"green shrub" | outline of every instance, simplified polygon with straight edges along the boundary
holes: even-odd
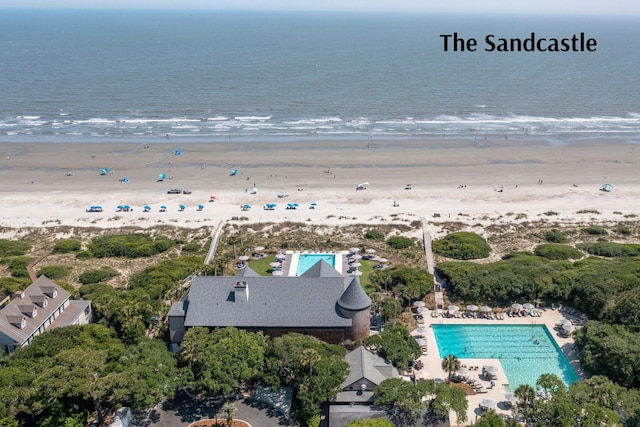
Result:
[[[39,269],[37,273],[37,277],[43,275],[53,280],[65,278],[70,274],[71,270],[70,268],[62,265],[53,265],[49,266],[45,266]]]
[[[591,254],[606,257],[631,257],[640,255],[640,244],[625,244],[603,241],[605,242],[583,243],[576,245],[579,249],[584,250]]]
[[[131,234],[103,236],[93,239],[92,243],[89,245],[89,249],[96,258],[111,257],[124,257],[131,258],[146,257],[158,254],[164,252],[173,246],[174,242],[166,237],[160,236],[154,240],[151,236],[140,233],[135,233]]]
[[[85,285],[97,283],[104,282],[120,274],[109,266],[105,266],[99,269],[95,269],[84,271],[78,278],[79,282]]]
[[[412,239],[402,236],[395,236],[388,239],[387,239],[386,243],[391,247],[398,250],[405,249],[411,247],[414,243]]]
[[[193,253],[199,252],[201,249],[201,245],[193,242],[191,243],[185,244],[182,248],[182,252]]]
[[[632,231],[630,227],[621,225],[614,228],[614,232],[615,232],[620,235],[626,236],[630,236],[632,233]]]
[[[10,272],[12,277],[23,278],[30,278],[26,269],[27,265],[34,259],[27,257],[23,256],[13,257],[10,261],[8,268]]]
[[[30,250],[31,246],[27,244],[22,242],[2,239],[0,239],[0,257],[11,256],[20,256],[26,254],[26,252]]]
[[[183,279],[202,268],[203,258],[194,256],[183,256],[179,258],[166,260],[148,267],[132,276],[129,281],[131,288],[136,289],[141,288],[153,299],[159,298],[167,291],[179,285]]]
[[[53,254],[61,254],[80,251],[81,247],[81,242],[77,240],[71,239],[63,239],[65,240],[60,240],[55,243],[53,250]]]
[[[584,232],[591,235],[605,235],[609,234],[607,232],[604,228],[595,226],[591,226],[583,229]]]
[[[79,260],[86,260],[91,259],[93,258],[93,254],[91,251],[87,250],[83,251],[80,251],[76,253],[76,259]]]
[[[554,244],[543,244],[535,247],[535,255],[539,256],[544,257],[551,260],[559,260],[578,259],[582,258],[583,254],[582,252],[573,247],[568,245]]]
[[[556,243],[566,243],[568,240],[566,236],[563,233],[556,229],[553,229],[548,231],[544,233],[544,238],[547,242]]]
[[[479,259],[488,257],[491,251],[491,248],[484,238],[475,233],[467,232],[456,232],[448,235],[442,239],[433,242],[433,250],[439,254],[450,258],[462,260]]]
[[[367,231],[364,236],[366,239],[373,240],[383,240],[385,236],[383,232],[373,229]]]
[[[6,277],[2,277],[0,280],[0,292],[6,293],[11,295],[20,290],[23,290],[31,284],[31,280],[27,277],[28,278]]]

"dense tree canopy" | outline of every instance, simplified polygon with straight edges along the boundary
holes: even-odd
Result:
[[[398,265],[391,268],[377,271],[370,276],[371,281],[378,290],[385,291],[392,291],[394,294],[402,299],[405,306],[417,299],[421,299],[426,294],[433,288],[433,276],[422,268],[413,268],[402,265]]]
[[[401,370],[406,369],[412,365],[414,360],[420,356],[421,350],[414,337],[410,335],[409,330],[402,323],[391,323],[379,334],[370,336],[364,341],[369,345],[374,345],[378,354],[383,358],[388,360],[396,367]]]

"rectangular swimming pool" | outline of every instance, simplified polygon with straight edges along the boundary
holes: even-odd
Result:
[[[521,384],[528,384],[534,387],[537,380],[541,374],[548,373],[555,374],[569,386],[579,378],[558,346],[545,325],[502,325],[490,324],[486,325],[434,324],[433,329],[441,359],[452,354],[460,359],[471,358],[488,358],[499,359],[509,381],[511,391]]]
[[[300,254],[298,258],[298,263],[296,269],[296,275],[299,276],[305,272],[311,267],[319,261],[322,260],[326,261],[329,265],[335,268],[336,260],[336,255],[329,253],[308,253],[306,254]]]

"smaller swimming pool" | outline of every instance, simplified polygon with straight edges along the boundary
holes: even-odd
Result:
[[[303,274],[311,267],[321,260],[325,261],[331,266],[335,268],[336,266],[336,255],[329,253],[310,253],[306,254],[300,254],[298,258],[298,262],[296,270],[296,275],[299,276]]]

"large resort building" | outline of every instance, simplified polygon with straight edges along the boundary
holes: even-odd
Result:
[[[73,325],[88,324],[92,317],[91,301],[79,300],[70,300],[70,294],[45,276],[41,276],[26,289],[16,294],[13,300],[0,310],[0,345],[5,355],[20,347],[30,344],[34,337],[50,329]]]
[[[329,343],[340,343],[346,340],[358,340],[366,338],[369,334],[371,300],[364,291],[357,276],[343,275],[325,261],[320,260],[299,276],[261,276],[247,266],[237,276],[206,276],[194,278],[186,298],[173,304],[169,312],[170,339],[174,350],[178,347],[188,329],[194,327],[205,327],[212,328],[232,326],[254,332],[261,331],[270,336],[277,336],[291,332],[295,332],[314,336]]]

